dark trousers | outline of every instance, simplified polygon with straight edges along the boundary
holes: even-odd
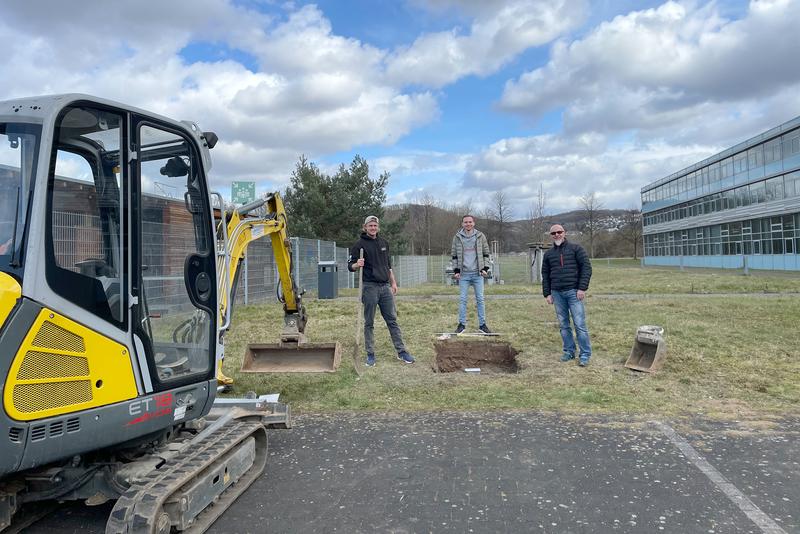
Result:
[[[365,344],[367,352],[374,354],[374,323],[376,307],[380,308],[381,314],[387,326],[396,351],[400,353],[406,351],[402,338],[402,334],[398,324],[394,300],[390,285],[386,283],[363,282],[362,301],[364,308],[364,330]]]

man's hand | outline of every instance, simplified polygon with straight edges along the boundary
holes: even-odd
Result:
[[[396,283],[392,282],[391,286],[390,287],[392,294],[395,295],[397,294],[398,287]]]
[[[584,300],[585,296],[585,291],[581,290],[577,290],[576,297],[577,295],[578,300]]]
[[[364,266],[365,260],[362,258],[360,258],[352,265],[357,268],[361,268]]]
[[[546,297],[545,298],[548,304],[552,305],[553,303],[553,299],[552,295],[549,295]]]
[[[460,273],[454,273],[453,278],[456,280],[460,280]]]
[[[489,277],[489,273],[488,268],[483,268],[482,270],[481,268],[480,274],[483,278],[487,278]]]

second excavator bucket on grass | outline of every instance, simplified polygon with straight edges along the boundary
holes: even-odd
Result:
[[[639,371],[652,373],[660,369],[666,356],[666,343],[663,338],[663,328],[656,326],[642,326],[637,329],[634,343],[630,355],[625,364],[625,367]]]
[[[278,373],[335,372],[339,365],[341,356],[339,343],[288,343],[284,342],[275,344],[249,344],[246,350],[241,371],[249,373]]]

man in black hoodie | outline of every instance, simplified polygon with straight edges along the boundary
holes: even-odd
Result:
[[[551,227],[550,233],[554,246],[545,253],[542,264],[542,286],[543,294],[549,304],[554,304],[563,342],[563,354],[560,361],[566,362],[575,358],[576,347],[570,322],[571,315],[580,351],[579,356],[579,365],[583,367],[588,366],[592,350],[586,320],[584,304],[585,294],[588,288],[592,272],[590,260],[582,246],[568,242],[566,238],[566,232],[562,226],[556,224]]]
[[[364,336],[367,353],[366,366],[375,366],[374,334],[374,322],[376,306],[380,308],[382,316],[387,325],[398,359],[408,364],[413,364],[415,360],[407,351],[404,345],[400,328],[397,321],[394,296],[397,292],[397,285],[391,266],[391,259],[388,242],[379,236],[379,219],[375,216],[368,216],[364,222],[363,231],[359,239],[349,250],[348,268],[351,272],[363,267],[362,301],[364,308]],[[363,259],[359,256],[363,249]]]

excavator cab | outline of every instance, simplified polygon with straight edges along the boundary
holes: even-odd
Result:
[[[209,432],[197,434],[216,394],[216,364],[221,342],[215,229],[207,180],[211,160],[206,135],[192,123],[180,122],[128,106],[84,95],[60,95],[0,102],[0,379],[3,385],[0,424],[0,531],[7,525],[20,503],[48,499],[86,499],[95,503],[130,495],[117,503],[122,508],[139,499],[167,499],[145,521],[182,528],[196,520],[187,510],[169,508],[167,501],[177,498],[168,483],[159,484],[162,494],[142,488],[143,481],[169,476],[176,450],[198,451],[207,446],[205,457],[225,472],[225,484],[191,489],[187,498],[217,499],[246,472],[263,470],[267,439],[263,425],[223,422]],[[131,528],[132,512],[116,508],[109,532]],[[189,472],[219,480],[203,463],[187,467]]]
[[[4,221],[0,222],[0,299],[2,305],[0,338],[0,370],[4,383],[0,426],[20,438],[14,443],[0,446],[4,460],[0,475],[85,449],[89,432],[101,447],[174,425],[149,415],[139,423],[131,421],[144,414],[130,408],[130,401],[164,392],[193,398],[183,418],[200,417],[213,397],[217,326],[216,265],[213,228],[205,175],[209,159],[202,145],[202,135],[189,126],[120,105],[77,95],[6,102],[0,108],[0,187]],[[29,435],[37,427],[74,420],[76,438],[64,435],[58,444],[32,443]],[[90,422],[96,414],[104,421],[103,426]],[[125,430],[112,432],[121,423]]]
[[[278,272],[285,315],[280,345],[261,347],[254,371],[295,371],[334,370],[339,360],[338,344],[314,345],[304,343],[305,311],[294,279],[284,207],[278,193],[227,215],[220,195],[210,192],[207,181],[216,134],[201,131],[194,123],[177,121],[105,99],[75,94],[0,101],[0,374],[2,405],[0,412],[0,531],[8,526],[21,504],[47,500],[84,500],[92,505],[116,498],[106,532],[167,532],[173,529],[203,532],[262,471],[266,461],[266,425],[288,426],[289,406],[253,399],[215,399],[226,331],[230,328],[233,297],[240,264],[250,242],[269,234]],[[250,216],[247,211],[263,206],[264,215]],[[218,218],[212,206],[212,197],[217,196]]]

